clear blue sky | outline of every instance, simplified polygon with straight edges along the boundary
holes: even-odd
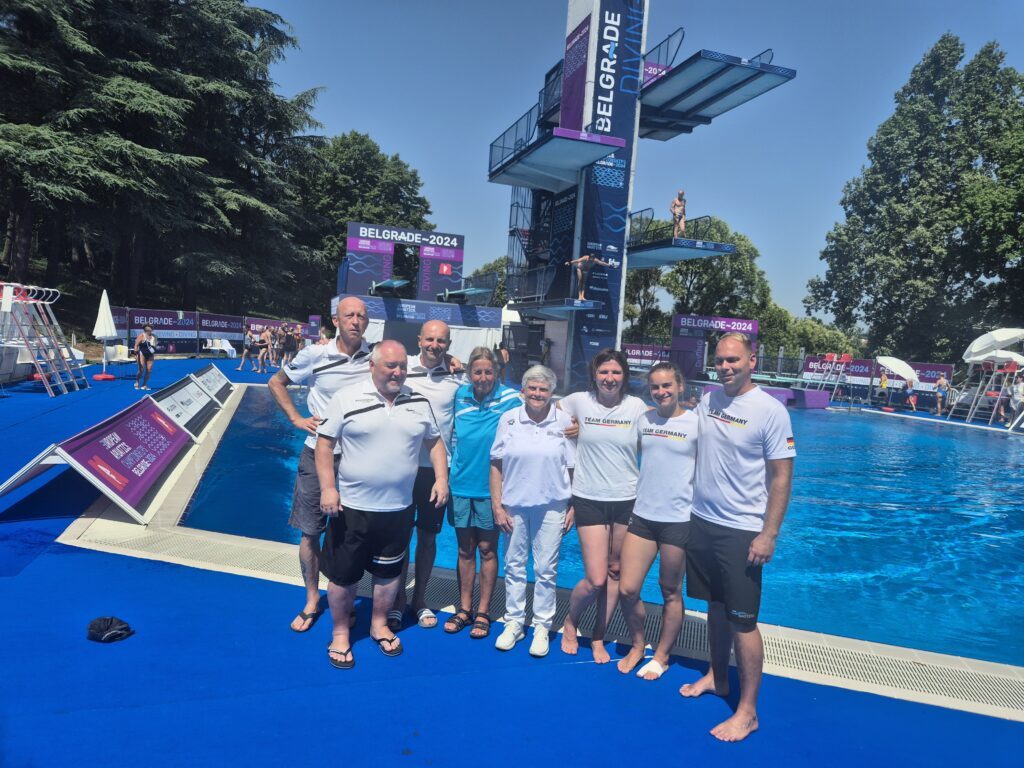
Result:
[[[648,48],[682,25],[687,31],[678,62],[701,48],[747,57],[771,46],[776,64],[797,69],[796,79],[669,143],[643,139],[639,146],[633,210],[651,206],[662,216],[677,187],[686,188],[689,217],[712,213],[752,239],[777,302],[801,315],[807,279],[824,271],[819,256],[827,233],[842,215],[839,201],[844,184],[866,163],[866,142],[893,108],[893,96],[925,52],[948,30],[962,38],[969,58],[987,41],[998,40],[1011,66],[1024,70],[1024,2],[1017,0],[870,0],[854,3],[820,0],[704,2],[649,0]],[[374,0],[253,0],[253,4],[277,12],[289,22],[301,46],[273,71],[280,91],[288,96],[315,85],[324,87],[315,112],[327,136],[355,130],[369,134],[389,154],[396,153],[420,172],[438,230],[465,234],[468,270],[505,254],[510,188],[487,182],[488,144],[533,105],[545,71],[559,60],[564,45],[566,5],[562,0]]]

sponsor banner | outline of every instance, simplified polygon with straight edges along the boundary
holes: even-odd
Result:
[[[643,344],[623,343],[621,347],[623,353],[627,356],[628,362],[631,367],[649,367],[660,361],[667,361],[669,358],[669,347],[661,345],[649,345]]]
[[[733,332],[743,333],[755,338],[760,330],[758,320],[694,315],[682,315],[678,314],[673,316],[672,330],[673,336],[693,335],[689,331],[724,333]]]
[[[421,247],[426,245],[464,250],[464,235],[410,229],[383,225],[353,222],[348,224],[347,235],[349,240],[356,239],[367,239],[373,242],[383,241],[389,243],[397,243]]]
[[[198,337],[202,339],[226,339],[230,341],[242,341],[244,337],[243,317],[205,313],[199,312],[198,317]]]
[[[583,130],[583,113],[585,98],[588,57],[591,27],[591,18],[589,14],[566,38],[562,77],[562,89],[560,107],[560,127],[575,130]]]
[[[321,315],[310,315],[308,318],[308,325],[309,335],[307,338],[315,340],[319,339],[320,332],[322,325],[322,319]]]
[[[869,359],[854,359],[843,367],[840,381],[851,385],[864,386],[880,386],[880,377],[883,372],[888,373],[888,388],[901,389],[905,387],[905,380]],[[919,391],[934,391],[936,382],[942,375],[951,380],[953,372],[953,365],[927,362],[907,362],[919,375],[914,388]],[[839,366],[826,362],[822,356],[809,356],[804,359],[801,379],[814,381],[825,378],[834,382]]]
[[[371,319],[406,322],[421,324],[429,320],[442,320],[451,326],[501,328],[501,308],[374,297],[359,296],[365,302]],[[335,312],[339,302],[352,294],[342,294],[332,299],[332,312]]]
[[[463,249],[426,245],[420,247],[417,283],[417,300],[433,302],[437,296],[447,290],[451,292],[462,288]]]
[[[308,323],[301,323],[297,321],[272,319],[247,316],[243,318],[243,327],[250,329],[257,335],[266,329],[275,330],[283,326],[288,326],[289,329],[293,329],[297,326],[300,327],[303,338],[315,338],[310,336],[310,329]]]
[[[390,241],[367,238],[358,238],[348,237],[346,241],[346,247],[347,251],[360,251],[358,252],[386,255],[394,255],[394,243]]]
[[[189,377],[177,382],[166,388],[154,393],[151,397],[172,420],[187,431],[193,436],[197,436],[219,407],[210,394],[205,391],[193,378]]]
[[[229,380],[215,365],[211,364],[190,376],[222,406],[234,388]]]
[[[115,328],[121,338],[128,339],[128,308],[119,306],[110,306],[114,322]]]
[[[131,507],[135,508],[171,465],[191,443],[190,436],[150,399],[146,398],[103,422],[59,444],[57,448],[81,470],[98,481],[98,485]]]
[[[593,61],[588,62],[589,77],[593,82],[589,132],[604,137],[613,137],[624,140],[624,146],[609,156],[596,162],[585,171],[582,187],[582,229],[579,255],[590,253],[609,266],[595,265],[585,277],[584,298],[601,301],[605,305],[598,311],[579,311],[575,316],[571,379],[573,383],[586,381],[588,363],[599,350],[615,345],[628,213],[633,146],[636,136],[636,113],[643,72],[642,44],[645,0],[600,0],[597,17],[593,20],[597,30]]]
[[[646,86],[652,82],[662,77],[670,68],[666,65],[654,62],[646,62],[645,60],[643,74],[643,86]]]
[[[128,308],[129,346],[133,345],[136,337],[142,332],[145,325],[151,325],[157,340],[157,352],[170,354],[193,353],[198,352],[197,331],[197,312]]]

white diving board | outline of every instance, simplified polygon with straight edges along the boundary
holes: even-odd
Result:
[[[680,261],[701,259],[735,253],[736,249],[734,244],[679,238],[675,238],[653,242],[645,245],[630,247],[627,253],[627,269],[636,269],[669,266]]]

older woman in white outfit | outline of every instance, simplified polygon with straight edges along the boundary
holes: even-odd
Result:
[[[556,610],[556,581],[558,558],[562,536],[572,528],[573,511],[569,503],[571,495],[571,475],[575,460],[575,443],[565,437],[565,430],[571,426],[571,418],[550,402],[558,380],[549,368],[537,365],[527,370],[522,379],[523,405],[501,416],[491,452],[490,493],[496,527],[510,535],[505,558],[506,609],[504,630],[496,640],[498,650],[511,650],[525,635],[526,577],[528,557],[532,549],[535,578],[533,609],[534,633],[530,648],[530,655],[541,657],[549,652],[549,634]]]

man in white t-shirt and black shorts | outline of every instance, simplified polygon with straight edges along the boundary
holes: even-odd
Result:
[[[749,336],[729,332],[717,342],[714,366],[723,388],[704,395],[697,410],[700,432],[695,493],[687,555],[687,596],[709,602],[708,627],[711,664],[708,673],[695,683],[683,685],[679,692],[686,698],[712,692],[724,697],[729,694],[729,652],[735,648],[740,684],[740,699],[735,713],[710,731],[721,741],[739,741],[758,728],[756,707],[763,666],[763,643],[757,626],[763,565],[771,560],[790,496],[795,448],[790,418],[784,406],[752,382],[751,373],[756,359]]]
[[[320,488],[317,478],[314,457],[317,430],[328,403],[335,393],[346,386],[369,379],[370,350],[363,337],[368,325],[368,315],[365,303],[358,298],[348,297],[339,302],[334,319],[337,331],[336,338],[327,344],[304,347],[269,380],[268,387],[278,405],[296,428],[308,434],[300,457],[293,497],[289,524],[301,532],[299,551],[300,568],[306,590],[306,605],[292,621],[291,628],[298,633],[308,631],[323,612],[319,607],[320,539],[327,523],[320,507]],[[287,390],[289,384],[308,384],[307,408],[309,415],[304,417],[298,412]],[[335,464],[338,459],[339,447],[335,455]]]
[[[348,620],[360,579],[366,571],[373,576],[373,601],[369,634],[386,656],[397,656],[403,651],[400,640],[387,625],[387,612],[392,609],[398,590],[413,520],[412,491],[421,449],[427,445],[436,477],[429,500],[442,509],[449,499],[447,454],[427,399],[404,386],[407,368],[407,351],[398,341],[383,341],[375,346],[370,359],[370,381],[341,390],[329,402],[317,432],[316,467],[320,490],[320,507],[329,518],[321,559],[321,572],[329,579],[328,596],[333,622],[333,640],[327,651],[331,665],[344,670],[354,666]],[[332,457],[336,442],[341,444],[341,460],[335,468]]]

